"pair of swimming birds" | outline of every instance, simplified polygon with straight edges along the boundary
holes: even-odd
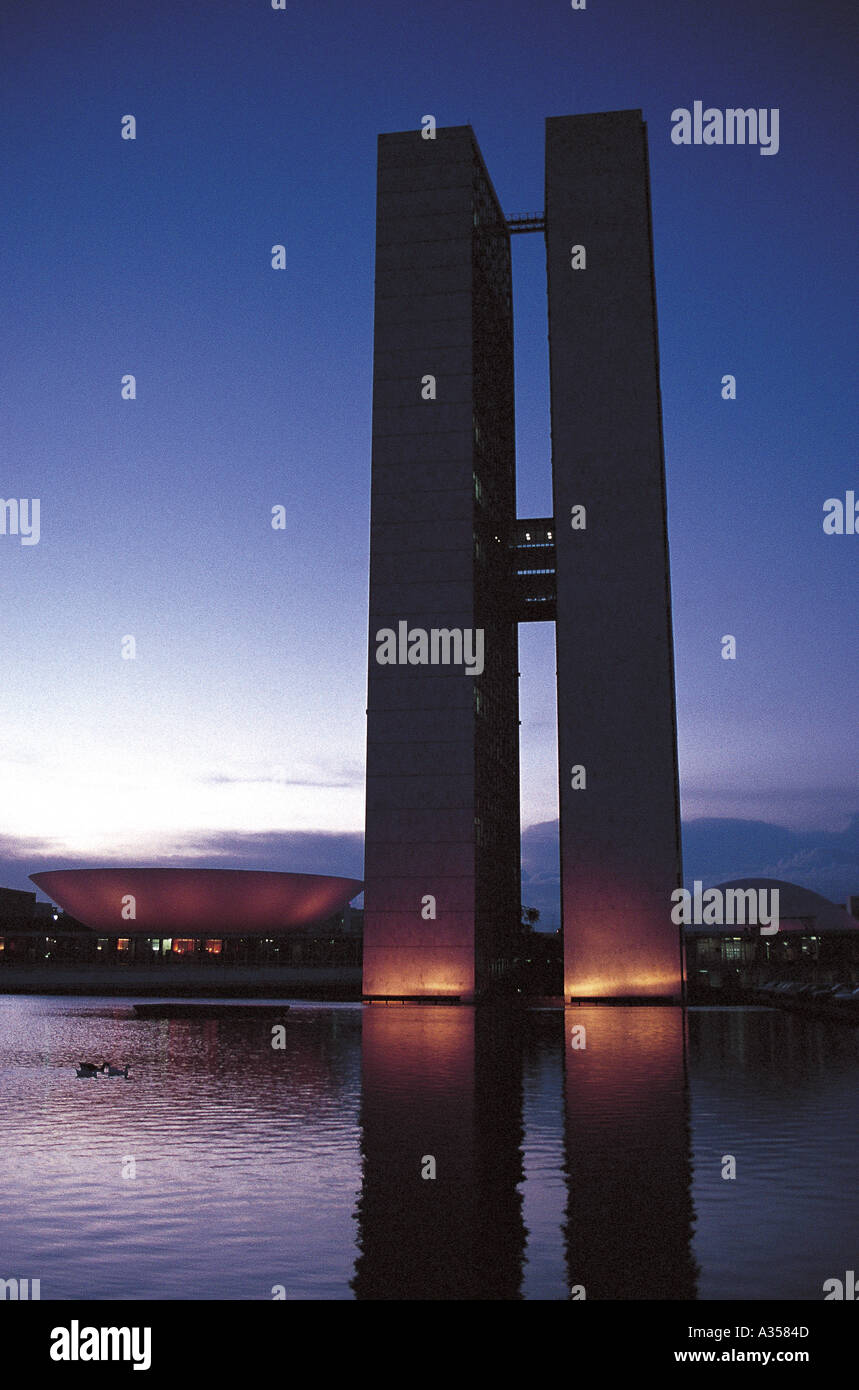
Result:
[[[117,1068],[106,1062],[100,1066],[87,1062],[81,1062],[77,1070],[77,1077],[94,1077],[101,1073],[110,1076],[121,1076],[128,1080],[130,1065],[121,1068]]]

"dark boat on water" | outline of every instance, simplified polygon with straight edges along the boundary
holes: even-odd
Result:
[[[135,1004],[133,1008],[137,1017],[147,1019],[220,1019],[224,1020],[243,1019],[266,1019],[283,1016],[291,1007],[286,1003],[246,1004],[223,1003],[209,1000],[200,1002],[171,1002]]]

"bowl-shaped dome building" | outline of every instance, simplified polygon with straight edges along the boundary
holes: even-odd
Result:
[[[47,871],[30,875],[31,880],[62,909],[93,930],[108,935],[136,933],[179,936],[280,934],[323,921],[345,907],[363,889],[362,881],[336,876],[253,870],[131,867]]]

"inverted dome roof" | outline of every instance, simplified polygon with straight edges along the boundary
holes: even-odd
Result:
[[[323,921],[341,909],[364,888],[362,882],[351,878],[283,872],[227,869],[127,867],[46,871],[30,875],[31,880],[65,911],[95,931],[113,935],[145,934],[187,936],[278,933]],[[134,918],[122,915],[129,911],[129,897],[133,899]]]

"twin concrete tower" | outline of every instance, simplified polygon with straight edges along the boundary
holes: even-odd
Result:
[[[431,128],[379,137],[370,576],[364,959],[364,998],[472,1001],[500,981],[516,953],[520,906],[518,622],[554,621],[556,628],[564,994],[566,1000],[680,999],[682,992],[681,941],[671,917],[671,893],[682,881],[667,526],[646,133],[640,110],[547,119],[545,216],[508,220],[500,207],[471,127]],[[554,517],[523,519],[516,516],[511,233],[543,231],[546,240]]]

